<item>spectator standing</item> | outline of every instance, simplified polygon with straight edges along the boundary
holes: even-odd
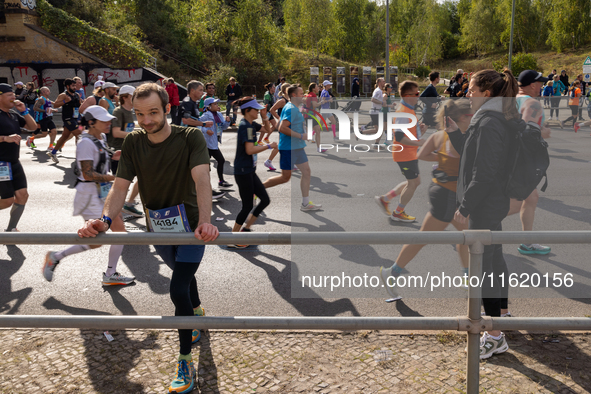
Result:
[[[546,108],[550,107],[550,97],[552,97],[553,93],[553,81],[549,80],[546,85],[543,89],[542,95],[544,98],[544,107]]]
[[[26,91],[24,88],[24,83],[20,81],[19,81],[15,83],[15,87],[16,87],[14,91],[15,97],[15,99],[20,101],[24,101],[24,96],[26,92]]]
[[[561,82],[562,82],[565,87],[565,94],[564,92],[565,96],[567,93],[566,88],[567,90],[570,85],[569,80],[568,74],[567,76],[566,70],[562,70],[561,73],[560,77],[559,77]]]
[[[557,71],[556,69],[553,69],[551,73],[548,75],[548,79],[551,80],[553,80],[555,75],[556,75]]]
[[[168,93],[171,106],[171,114],[172,124],[180,125],[179,109],[180,103],[178,89],[175,82],[173,78],[169,78],[166,84],[165,88],[167,93]]]
[[[434,118],[436,111],[438,103],[440,100],[440,98],[436,88],[440,81],[440,76],[439,72],[433,71],[429,75],[430,84],[427,86],[420,96],[421,101],[425,104],[423,111],[423,122],[430,127],[434,127],[436,123]]]
[[[233,105],[234,101],[238,100],[242,95],[242,90],[241,86],[237,83],[235,78],[231,77],[229,80],[229,84],[226,88],[227,103],[226,108],[226,116],[229,116],[231,109],[232,111],[232,118],[231,125],[235,124],[236,120],[236,109]]]
[[[559,110],[561,98],[562,93],[566,91],[566,87],[562,82],[559,75],[555,75],[553,83],[553,96],[551,100],[550,120],[553,120],[553,116],[554,110],[556,113],[556,119],[563,129],[563,125],[559,118]]]
[[[38,97],[38,93],[33,82],[28,82],[26,85],[26,92],[24,95],[24,103],[29,110],[29,111],[32,115],[34,112],[34,105]]]

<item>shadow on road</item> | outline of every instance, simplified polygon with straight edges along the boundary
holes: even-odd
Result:
[[[0,259],[0,313],[15,314],[23,303],[32,292],[32,288],[29,287],[15,291],[12,291],[11,277],[20,270],[24,263],[25,257],[20,248],[15,245],[7,245],[7,253],[10,258],[9,260]],[[9,303],[14,300],[17,300],[11,308]]]

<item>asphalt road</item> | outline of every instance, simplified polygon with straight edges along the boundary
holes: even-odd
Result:
[[[379,266],[393,264],[401,246],[263,246],[237,251],[217,246],[209,246],[197,275],[202,303],[210,316],[311,316],[445,316],[465,314],[467,292],[463,289],[405,289],[402,301],[386,304],[384,288],[368,286],[335,289],[316,287],[302,287],[301,276],[377,276]],[[119,272],[136,276],[136,283],[129,287],[101,287],[101,274],[106,269],[108,252],[105,247],[66,258],[57,268],[53,283],[46,282],[40,272],[46,251],[63,249],[66,245],[0,246],[0,314],[58,314],[173,315],[174,309],[168,295],[170,272],[150,246],[125,246],[119,265]],[[388,152],[348,152],[348,143],[320,155],[310,143],[307,149],[312,169],[311,200],[323,205],[323,210],[313,213],[300,212],[299,174],[295,172],[291,183],[269,189],[271,204],[253,227],[254,231],[417,231],[429,207],[427,194],[432,163],[420,162],[422,183],[406,211],[420,220],[413,224],[395,224],[380,212],[373,199],[404,179]],[[517,288],[510,291],[510,310],[517,316],[590,316],[591,274],[588,263],[591,252],[589,245],[552,245],[552,252],[548,256],[532,257],[519,255],[515,245],[505,245],[504,250],[510,272],[536,274],[542,278],[542,288]],[[578,132],[556,128],[549,141],[551,160],[548,191],[541,193],[534,226],[536,230],[588,230],[591,222],[591,137],[589,127]],[[21,145],[21,158],[28,180],[30,197],[18,229],[24,232],[75,232],[82,223],[81,217],[72,217],[74,193],[71,164],[75,156],[75,144],[69,140],[56,166],[45,154],[46,140],[38,140],[35,152]],[[429,245],[408,266],[411,275],[461,275],[457,256],[451,245]],[[230,231],[240,207],[238,192],[235,188],[213,206],[212,219],[221,231]],[[225,171],[227,181],[234,183],[232,165],[236,142],[236,133],[226,132],[221,148],[227,160]],[[573,287],[545,287],[543,276],[573,273]],[[502,223],[505,230],[521,230],[519,216],[511,216]],[[259,154],[258,174],[263,180],[274,175],[261,165],[268,153]],[[144,220],[126,222],[130,231],[142,231]],[[10,210],[0,212],[0,223],[7,223]],[[332,135],[322,133],[327,143],[332,143]],[[218,182],[212,165],[212,185]]]

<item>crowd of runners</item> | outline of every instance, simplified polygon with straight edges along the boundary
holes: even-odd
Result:
[[[329,80],[303,88],[284,79],[266,84],[262,105],[255,97],[245,96],[233,77],[225,91],[228,98],[224,115],[213,83],[188,82],[186,98],[179,100],[175,81],[166,79],[164,86],[149,82],[136,87],[97,80],[92,96],[86,97],[80,78],[65,79],[65,89],[51,102],[49,87],[39,88],[39,96],[30,107],[16,99],[12,86],[0,83],[0,209],[10,208],[10,219],[5,231],[16,231],[28,198],[26,176],[19,159],[22,128],[34,133],[25,142],[33,150],[40,138],[49,137],[47,155],[57,164],[60,150],[69,139],[76,143],[76,194],[73,201],[74,213],[85,220],[78,233],[80,237],[93,237],[108,230],[126,232],[121,213],[145,218],[149,232],[193,232],[198,240],[213,241],[220,232],[211,222],[212,203],[233,186],[224,175],[225,159],[220,147],[224,131],[237,122],[234,176],[242,206],[236,216],[232,232],[247,232],[271,201],[267,189],[290,181],[293,171],[300,171],[301,211],[317,211],[323,207],[310,200],[311,167],[306,152],[307,142],[315,143],[317,152],[324,153],[321,138],[328,132],[337,144],[337,119],[331,115],[326,122],[307,123],[323,109],[336,108]],[[538,197],[536,189],[525,199],[511,199],[503,193],[511,133],[525,124],[536,129],[544,139],[550,138],[550,125],[539,97],[552,80],[533,70],[525,70],[516,79],[510,71],[483,70],[467,76],[460,69],[454,83],[468,83],[461,94],[452,87],[455,99],[443,99],[438,93],[439,73],[429,75],[430,85],[421,93],[417,82],[403,81],[396,92],[379,77],[371,98],[370,123],[360,128],[363,134],[378,135],[374,145],[379,146],[389,111],[415,116],[418,102],[423,101],[422,123],[404,127],[408,119],[397,116],[394,138],[385,145],[402,147],[390,151],[402,175],[401,182],[374,199],[382,212],[395,222],[413,222],[417,219],[406,211],[421,183],[418,160],[436,162],[428,190],[431,208],[422,222],[421,231],[440,231],[452,224],[457,230],[474,229],[501,230],[501,222],[506,216],[519,213],[524,231],[532,231]],[[172,271],[170,294],[177,316],[204,316],[195,275],[205,251],[205,245],[155,246],[157,252]],[[180,350],[170,392],[185,393],[193,389],[195,374],[190,345],[200,340],[201,330],[179,330]],[[423,245],[404,245],[392,267],[380,267],[380,274],[391,302],[402,298],[392,283],[419,252]],[[507,287],[495,282],[482,292],[484,309],[487,316],[509,316]],[[46,280],[51,281],[66,257],[95,248],[89,245],[73,245],[63,250],[47,252],[42,271]],[[119,274],[116,266],[125,246],[111,245],[108,252],[107,267],[102,278],[102,285],[128,285],[136,279]],[[507,273],[501,245],[484,246],[483,272]],[[503,332],[485,332],[481,340],[481,359],[509,349]],[[576,80],[572,88],[572,120],[575,131],[581,126],[578,121],[582,81]],[[279,174],[262,181],[257,174],[259,156],[263,154],[265,170],[276,171],[274,160],[279,154]],[[521,245],[517,248],[521,254],[548,254],[551,248],[539,244]],[[463,272],[468,273],[468,248],[464,245],[456,245]],[[217,163],[217,191],[210,186],[210,160]],[[64,131],[58,141],[54,117],[60,107]],[[268,138],[278,132],[278,144]],[[228,245],[232,248],[245,248],[249,245]],[[142,209],[136,208],[139,193]],[[393,102],[397,93],[400,103]]]

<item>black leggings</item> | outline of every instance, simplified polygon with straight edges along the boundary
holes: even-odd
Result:
[[[213,157],[217,162],[217,170],[219,181],[224,181],[223,173],[224,167],[225,159],[221,151],[221,150],[208,149],[210,158]]]
[[[550,115],[552,118],[555,110],[556,114],[556,115],[558,119],[559,113],[559,107],[561,99],[561,96],[553,96],[551,99],[551,104]]]
[[[577,116],[579,115],[579,106],[577,105],[569,105],[571,112],[572,115],[564,121],[565,123],[569,121],[570,120],[572,120],[573,126],[577,120]]]
[[[263,210],[270,204],[270,199],[263,184],[255,172],[249,174],[239,175],[235,175],[235,180],[239,190],[240,197],[242,201],[242,208],[236,219],[236,223],[240,225],[244,224],[249,214],[253,208],[253,195],[255,195],[261,200],[253,212],[253,216],[258,217]]]
[[[195,275],[200,263],[193,263],[175,262],[170,285],[170,296],[172,301],[175,306],[175,316],[194,316],[193,309],[201,305],[199,297]],[[187,355],[191,353],[192,329],[179,329],[180,354]]]
[[[482,287],[482,301],[486,315],[493,317],[500,317],[501,309],[507,309],[508,305],[509,275],[506,262],[504,259],[501,243],[494,245],[484,245],[483,263],[482,268],[485,275],[485,280]],[[476,218],[470,216],[470,230],[487,229],[493,231],[502,231],[501,220]],[[493,274],[492,283],[490,276],[491,272]],[[504,282],[501,275],[504,275]]]

